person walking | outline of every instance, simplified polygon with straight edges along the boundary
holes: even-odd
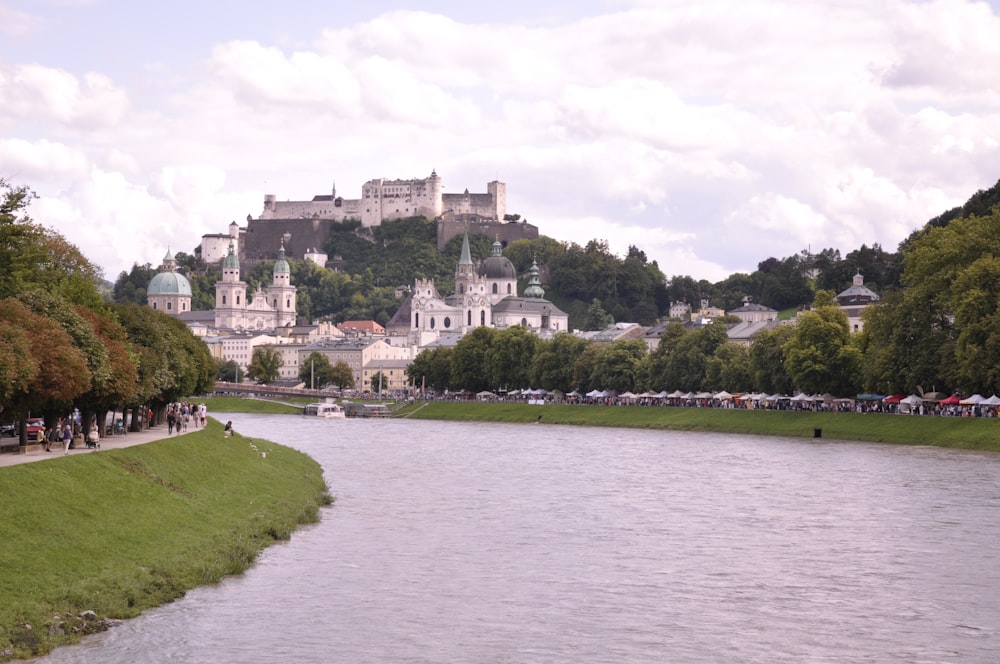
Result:
[[[168,435],[172,435],[174,428],[177,423],[177,418],[175,413],[173,407],[169,407],[167,415],[168,431]],[[179,432],[179,426],[178,428],[178,434]]]
[[[73,441],[73,433],[71,425],[67,422],[64,426],[62,431],[63,439],[64,451],[64,455],[68,455],[70,449]]]

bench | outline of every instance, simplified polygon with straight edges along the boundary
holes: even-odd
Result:
[[[0,437],[0,453],[9,452],[17,453],[19,450],[19,437]]]

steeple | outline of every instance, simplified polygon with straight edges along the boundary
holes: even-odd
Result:
[[[539,269],[535,260],[534,259],[530,270],[530,276],[528,285],[525,290],[524,296],[528,298],[538,298],[540,299],[544,297],[545,292],[540,283],[539,278]]]
[[[472,266],[473,264],[471,257],[470,245],[469,244],[468,233],[466,232],[463,238],[463,242],[459,262],[459,266],[465,265]]]

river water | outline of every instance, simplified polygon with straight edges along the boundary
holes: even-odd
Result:
[[[471,424],[397,420],[331,420],[232,414],[236,430],[302,449],[321,462],[336,502],[316,525],[269,549],[245,575],[190,592],[185,598],[44,658],[44,662],[243,663],[604,662],[1000,662],[1000,455],[914,447],[746,436],[532,425]]]

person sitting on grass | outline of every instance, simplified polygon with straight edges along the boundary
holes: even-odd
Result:
[[[226,423],[224,430],[224,437],[228,437],[232,436],[234,432],[233,429],[232,422],[231,420]]]

